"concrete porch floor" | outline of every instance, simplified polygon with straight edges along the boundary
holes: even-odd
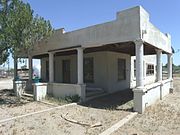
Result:
[[[104,89],[98,88],[92,88],[86,87],[86,101],[99,97],[103,96],[109,94],[103,90]]]
[[[133,93],[131,89],[127,89],[125,90],[116,92],[116,93],[109,94],[107,93],[103,96],[102,96],[95,98],[91,99],[81,105],[88,106],[89,106],[93,108],[104,109],[108,109],[128,111],[133,111]]]

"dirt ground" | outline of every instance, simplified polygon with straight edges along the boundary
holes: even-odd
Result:
[[[2,123],[0,123],[0,134],[5,135],[9,134],[10,135],[25,135],[23,134],[30,135],[37,135],[41,134],[46,135],[86,135],[84,134],[91,135],[96,135],[100,133],[110,127],[129,114],[132,109],[132,94],[131,90],[126,92],[113,94],[111,95],[105,96],[101,98],[87,102],[86,104],[76,105],[71,106],[46,112],[25,117]],[[42,103],[24,100],[18,101],[16,97],[12,94],[12,90],[8,89],[4,89],[4,84],[0,91],[0,120],[33,112],[53,107]],[[100,122],[103,126],[96,127],[84,126],[70,122],[62,118],[61,115],[68,119],[77,121],[81,123],[86,123],[92,125]],[[7,80],[2,83],[9,82]]]
[[[174,77],[174,93],[167,96],[161,101],[160,101],[154,105],[148,108],[147,109],[144,114],[140,115],[138,115],[133,119],[122,127],[116,132],[112,135],[180,135],[180,77],[176,77],[175,79]]]
[[[102,132],[110,127],[129,114],[132,110],[133,103],[132,100],[132,91],[127,91],[123,92],[117,93],[109,95],[90,101],[85,104],[71,106],[46,112],[25,117],[2,123],[0,123],[0,134],[5,135],[33,135],[40,135],[38,134],[48,135],[96,135]],[[180,135],[180,78],[174,78],[174,93],[169,95],[162,100],[147,109],[144,114],[139,114],[133,119],[126,124],[112,135],[167,135]],[[10,80],[0,80],[0,120],[33,112],[46,109],[53,107],[53,106],[37,102],[30,100],[23,100],[19,101],[13,94],[11,89],[12,87]],[[100,122],[103,126],[96,127],[84,126],[70,122],[62,118],[61,115],[66,118],[72,120],[77,121],[81,123],[86,123],[92,125]]]

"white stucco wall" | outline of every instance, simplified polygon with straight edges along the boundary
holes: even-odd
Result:
[[[131,60],[130,62],[131,58],[130,55],[119,53],[112,52],[108,52],[107,55],[108,56],[107,59],[108,63],[107,64],[108,70],[107,68],[108,78],[107,76],[108,82],[107,80],[108,88],[108,92],[114,92],[120,90],[122,90],[130,88],[130,76],[131,70],[130,66],[131,64]],[[118,81],[118,61],[117,63],[118,58],[123,59],[127,60],[126,61],[126,80],[122,80]]]
[[[161,81],[163,82],[158,82],[148,85],[147,85],[142,89],[139,90],[138,88],[133,89],[134,93],[134,110],[140,113],[143,113],[146,107],[147,107],[153,104],[158,100],[163,99],[163,97],[165,97],[168,93],[169,95],[169,93],[171,86],[172,80],[168,79],[166,80]]]
[[[140,5],[140,23],[141,39],[142,39],[146,42],[156,47],[157,48],[164,50],[165,52],[172,53],[171,44],[171,38],[170,34],[163,33],[151,23],[150,16],[148,12],[143,8]]]
[[[35,46],[33,51],[32,55],[44,54],[42,53],[47,52],[50,50],[58,49],[68,47],[79,45],[86,48],[86,47],[90,47],[102,45],[106,44],[122,42],[133,41],[136,39],[139,39],[140,35],[140,25],[139,15],[140,9],[139,7],[136,7],[117,13],[116,19],[112,21],[92,26],[69,32],[62,32],[65,30],[61,29],[55,31],[55,32],[50,38],[47,42],[42,42],[36,45]]]
[[[63,28],[55,31],[55,33],[47,40],[49,41],[43,41],[39,43],[34,46],[34,50],[31,53],[32,56],[46,53],[50,50],[58,49],[75,46],[80,45],[85,48],[90,47],[99,46],[107,44],[124,42],[137,40],[138,39],[142,39],[146,42],[152,45],[169,53],[171,53],[171,39],[170,35],[167,35],[161,32],[150,22],[149,16],[148,12],[144,10],[141,6],[136,6],[138,7],[135,7],[118,12],[116,16],[116,19],[109,22],[104,23],[88,27],[73,31],[69,32],[64,32]],[[147,31],[143,34],[142,35],[142,31]]]
[[[48,85],[48,89],[49,93],[51,93],[54,97],[59,98],[63,98],[67,96],[72,96],[76,95],[80,96],[81,101],[85,101],[85,87],[87,86],[83,85],[75,84],[71,84],[55,83],[49,83]]]
[[[93,58],[94,70],[94,82],[92,83],[86,83],[87,87],[96,88],[100,88],[106,91],[110,92],[114,92],[118,90],[122,90],[126,89],[130,87],[130,55],[120,53],[103,51],[101,52],[96,52],[92,53],[84,54],[84,58]],[[62,60],[64,60],[69,59],[70,61],[71,67],[70,72],[71,70],[71,82],[72,84],[76,84],[77,82],[77,55],[71,55],[67,56],[56,56],[55,59],[55,82],[57,83],[61,83],[63,82],[62,77]],[[119,58],[127,59],[126,60],[126,80],[124,80],[118,81],[117,67],[118,59]],[[49,58],[43,58],[41,63],[43,64],[41,65],[42,71],[42,80],[46,81],[46,68],[45,64],[48,59]]]

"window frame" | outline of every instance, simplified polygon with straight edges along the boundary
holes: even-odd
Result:
[[[155,68],[154,64],[148,64],[147,62],[146,71],[146,76],[153,76],[155,73]]]
[[[117,79],[118,81],[126,80],[127,77],[127,75],[126,75],[126,59],[123,58],[119,58],[117,59]],[[123,65],[123,66],[122,66]],[[122,73],[122,74],[121,73]],[[121,75],[120,74],[121,74]]]
[[[94,58],[92,57],[85,57],[83,60],[83,64],[84,62],[83,67],[83,74],[84,82],[87,83],[94,83]],[[87,60],[91,63],[88,63],[92,65],[87,66],[89,68],[86,68],[86,62]],[[86,77],[89,73],[90,75],[89,74],[90,78]]]

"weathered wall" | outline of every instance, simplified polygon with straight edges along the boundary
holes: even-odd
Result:
[[[99,52],[89,53],[84,55],[84,58],[89,58],[87,57],[93,58],[94,70],[94,82],[92,83],[86,83],[87,87],[97,88],[101,88],[106,91],[113,92],[119,90],[121,90],[126,89],[130,87],[130,55],[119,53],[112,52],[108,52],[102,51],[104,52]],[[57,83],[61,83],[63,82],[62,77],[62,60],[70,59],[71,73],[71,82],[72,84],[76,84],[77,82],[77,55],[70,55],[68,56],[59,56],[55,57],[55,82]],[[122,58],[126,59],[126,80],[118,81],[117,78],[117,62],[118,58]],[[45,81],[46,81],[46,76],[45,78],[46,72],[45,74],[46,70],[45,61],[48,61],[48,58],[43,58],[41,63],[43,64],[41,65],[42,71],[42,80]]]
[[[171,38],[170,34],[165,34],[163,33],[151,23],[149,18],[149,14],[146,10],[141,7],[140,8],[140,23],[141,39],[142,39],[146,42],[156,47],[165,51],[165,52],[172,53],[171,46]],[[143,33],[144,30],[144,35]]]
[[[117,14],[116,20],[111,21],[109,22],[96,25],[81,29],[70,32],[63,32],[63,29],[56,30],[55,32],[50,38],[47,42],[42,42],[35,46],[34,50],[31,55],[34,55],[43,54],[49,50],[51,50],[68,47],[79,45],[81,45],[84,47],[88,47],[99,46],[101,45],[120,42],[133,41],[140,38],[140,25],[139,15],[140,9],[139,7],[135,7],[123,11],[118,13]]]
[[[85,87],[86,87],[85,85],[71,84],[54,83],[53,83],[49,83],[48,86],[49,84],[48,89],[49,93],[51,93],[54,97],[59,98],[63,98],[67,96],[73,96],[77,95],[80,96],[81,100],[81,101],[85,101]]]
[[[130,88],[130,82],[131,64],[130,57],[131,59],[130,55],[119,53],[112,52],[108,52],[107,55],[108,56],[107,61],[108,61],[107,66],[108,67],[107,71],[108,75],[107,79],[108,81],[107,80],[108,88],[108,92],[114,92],[120,90],[122,90]],[[118,81],[118,58],[120,58],[121,60],[121,58],[126,60],[126,78],[127,79]]]
[[[169,91],[171,87],[172,80],[166,79],[168,80],[161,81],[163,82],[158,82],[148,85],[147,85],[142,89],[135,88],[133,91],[134,91],[134,110],[140,113],[143,113],[146,107],[147,107],[155,103],[156,101],[161,99],[168,94],[169,94]]]

